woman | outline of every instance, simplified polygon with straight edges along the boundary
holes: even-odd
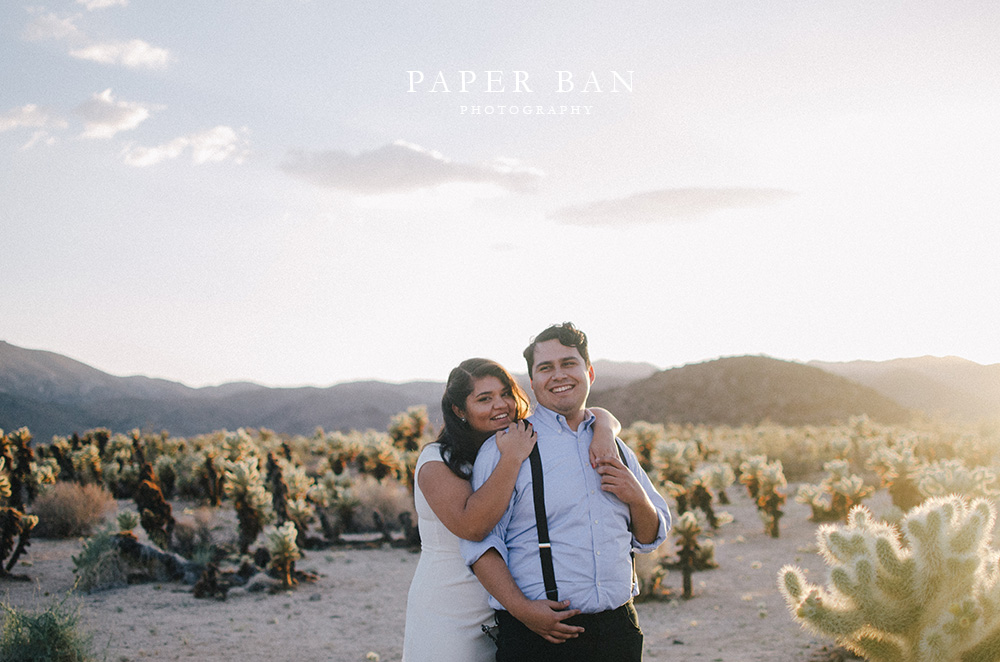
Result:
[[[444,427],[436,441],[425,446],[416,463],[414,495],[421,541],[421,555],[408,595],[403,657],[404,662],[483,662],[495,660],[495,647],[481,627],[493,624],[494,613],[487,603],[487,594],[461,558],[458,538],[481,540],[492,530],[507,508],[521,465],[535,445],[535,433],[525,419],[530,404],[524,391],[501,365],[487,359],[474,358],[464,361],[450,373],[442,401]],[[487,482],[473,493],[469,480],[473,463],[481,445],[495,433],[502,458]],[[620,429],[618,422],[604,410],[592,410],[597,419],[590,451],[591,458],[616,454],[615,435]]]

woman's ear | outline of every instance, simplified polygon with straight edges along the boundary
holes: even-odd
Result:
[[[463,421],[465,421],[465,415],[464,411],[459,408],[458,406],[453,404],[452,407],[453,412],[457,417]]]

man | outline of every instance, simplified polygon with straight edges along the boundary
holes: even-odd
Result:
[[[495,529],[481,542],[462,541],[462,554],[488,592],[499,623],[497,662],[616,660],[635,662],[642,658],[642,636],[631,600],[637,592],[631,551],[650,552],[664,541],[671,521],[667,504],[652,485],[632,451],[620,443],[628,467],[618,457],[600,458],[595,472],[588,457],[593,418],[586,413],[586,403],[594,377],[585,334],[569,322],[546,329],[536,337],[524,352],[538,408],[529,419],[537,433],[546,517],[557,600],[546,598],[534,501],[532,471],[528,461],[522,465],[508,509]],[[481,486],[498,462],[499,454],[493,437],[481,447],[473,471],[472,488]]]

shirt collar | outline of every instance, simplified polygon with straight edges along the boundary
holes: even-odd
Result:
[[[566,430],[576,433],[570,428],[564,415],[555,412],[541,405],[537,405],[532,417],[533,418],[551,428],[559,430]],[[594,415],[587,410],[579,431],[586,430],[593,424],[596,419]]]

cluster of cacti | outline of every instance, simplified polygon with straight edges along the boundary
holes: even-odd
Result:
[[[1000,554],[990,543],[996,514],[991,501],[952,496],[932,499],[906,513],[899,528],[876,519],[864,506],[856,506],[849,515],[847,525],[823,525],[818,532],[819,550],[830,567],[827,587],[810,584],[801,569],[787,565],[779,572],[779,584],[795,619],[810,629],[875,662],[992,662],[1000,658]]]
[[[925,463],[915,455],[913,439],[908,439],[892,445],[885,444],[874,449],[866,463],[867,467],[875,471],[880,478],[881,486],[887,489],[895,506],[904,512],[920,504],[923,499],[918,486],[918,474]]]
[[[639,421],[622,430],[620,437],[636,454],[642,468],[648,472],[653,471],[653,451],[658,443],[674,436],[669,434],[663,424],[652,424],[643,421]]]
[[[781,460],[768,461],[766,456],[758,455],[750,457],[740,465],[740,482],[747,486],[748,492],[755,503],[767,534],[775,538],[780,537],[779,520],[784,514],[781,508],[785,502],[787,482],[784,475]]]
[[[810,506],[812,512],[810,520],[816,522],[842,521],[846,518],[851,508],[861,502],[875,491],[873,487],[865,485],[861,476],[852,473],[848,461],[841,459],[828,461],[824,466],[829,475],[818,485],[801,485],[796,496],[796,501]]]
[[[715,513],[713,503],[718,492],[723,503],[724,490],[735,481],[735,475],[731,467],[724,463],[715,462],[704,464],[710,453],[700,438],[695,437],[687,440],[673,439],[657,441],[650,451],[651,465],[654,469],[653,478],[658,481],[662,491],[676,500],[678,515],[693,509],[701,510],[713,530],[732,519],[727,513]],[[649,428],[643,432],[648,433],[657,428]]]
[[[959,494],[968,497],[983,497],[994,498],[1000,494],[1000,487],[997,483],[997,473],[991,468],[982,466],[969,469],[962,460],[954,459],[945,459],[923,466],[917,473],[916,479],[919,491],[924,498],[954,494]]]

